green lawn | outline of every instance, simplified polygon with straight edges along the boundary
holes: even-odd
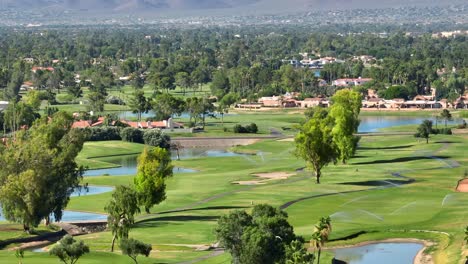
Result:
[[[364,241],[391,238],[417,238],[435,241],[438,245],[430,249],[437,263],[456,263],[461,261],[463,252],[462,230],[468,224],[467,195],[453,191],[457,182],[463,175],[468,164],[467,152],[468,135],[447,136],[443,135],[432,136],[428,145],[410,135],[362,138],[356,156],[345,165],[330,165],[323,170],[322,184],[316,185],[309,171],[295,171],[304,166],[304,162],[293,156],[294,144],[288,141],[264,140],[249,146],[238,146],[235,150],[249,152],[258,152],[262,155],[229,157],[194,158],[173,162],[177,166],[196,169],[198,173],[176,174],[167,181],[167,200],[152,209],[150,215],[142,214],[137,217],[138,222],[130,232],[130,236],[151,244],[158,250],[150,259],[141,258],[142,263],[176,263],[209,255],[212,252],[199,252],[194,249],[198,245],[208,245],[216,242],[213,230],[219,217],[233,209],[250,209],[254,204],[265,203],[284,207],[297,234],[309,239],[315,222],[322,216],[331,215],[333,227],[330,246],[347,245]],[[141,152],[143,145],[116,141],[86,143],[78,158],[79,163],[94,168],[110,166],[103,156],[131,154]],[[292,127],[301,120],[301,116],[287,111],[270,114],[262,113],[235,115],[226,118],[226,124],[256,122],[263,134],[273,128]],[[130,259],[108,252],[111,236],[109,232],[80,236],[91,248],[94,253],[83,258],[79,263],[98,263],[102,262],[129,263]],[[98,195],[72,198],[67,209],[102,213],[105,205],[110,198],[110,192]],[[252,174],[261,172],[289,172],[297,175],[285,180],[273,181],[264,185],[236,185],[231,182],[256,179]],[[93,185],[113,186],[133,183],[133,175],[89,177],[84,180]],[[45,254],[28,253],[24,263],[51,263],[50,258]],[[229,256],[224,254],[197,263],[220,263],[229,262]],[[0,251],[0,263],[10,263],[15,260],[12,252]],[[360,232],[365,232],[350,241],[340,239]],[[324,263],[329,263],[332,253],[324,253]],[[395,177],[396,172],[408,178]],[[435,232],[448,232],[448,236]]]

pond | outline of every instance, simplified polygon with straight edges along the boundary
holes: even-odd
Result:
[[[140,155],[127,155],[123,156],[117,156],[113,157],[101,158],[100,160],[118,165],[121,167],[103,169],[89,170],[85,171],[84,175],[85,177],[92,176],[110,175],[115,176],[128,175],[132,175],[136,174],[137,170],[137,157]],[[249,154],[241,154],[228,151],[224,149],[193,148],[187,148],[179,150],[180,159],[185,159],[203,157],[228,157],[248,155]],[[174,167],[173,172],[176,173],[193,173],[198,171],[186,168]],[[172,150],[171,155],[172,160],[177,158],[176,152]]]
[[[88,186],[87,188],[83,187],[75,189],[75,190],[71,195],[71,197],[77,197],[79,196],[94,195],[109,192],[113,191],[114,189],[113,187],[95,186]]]
[[[349,264],[373,264],[377,263],[382,264],[392,264],[396,263],[401,264],[413,264],[415,256],[423,247],[423,245],[418,243],[376,243],[363,246],[355,247],[334,249],[335,258],[346,262]]]
[[[361,120],[360,125],[357,131],[361,133],[370,132],[378,132],[379,129],[391,127],[396,126],[410,125],[414,125],[421,124],[423,120],[427,119],[432,121],[434,128],[436,123],[436,119],[431,117],[421,117],[399,116],[361,116],[360,119]],[[451,125],[455,124],[461,124],[461,119],[455,119],[446,123]],[[441,128],[445,125],[443,120],[438,120],[438,127]]]
[[[65,210],[63,213],[62,222],[67,222],[86,221],[90,221],[107,220],[107,215],[103,214],[99,214],[83,212],[69,211]],[[6,221],[2,213],[1,208],[0,209],[0,221]]]

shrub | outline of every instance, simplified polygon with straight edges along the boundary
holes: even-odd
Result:
[[[123,141],[138,143],[144,143],[143,138],[143,132],[139,129],[131,127],[125,127],[127,128],[123,128],[120,132],[120,137],[121,137]]]
[[[256,133],[258,132],[258,128],[256,124],[255,123],[251,123],[251,124],[244,127],[243,126],[238,124],[234,125],[233,130],[234,133]]]
[[[146,130],[143,135],[143,139],[145,144],[152,146],[156,146],[161,148],[168,149],[170,148],[170,137],[166,134],[162,133],[161,130],[157,129],[149,129],[151,130]]]
[[[61,261],[67,264],[69,263],[72,264],[76,263],[79,258],[83,255],[90,252],[89,247],[85,245],[83,241],[76,241],[71,235],[67,235],[61,239],[49,252],[50,255],[54,255],[58,257]]]
[[[120,128],[118,127],[112,127],[105,126],[101,127],[91,127],[83,129],[82,130],[85,134],[86,141],[105,141],[116,140],[120,140],[122,139],[120,135]]]
[[[246,133],[246,129],[242,126],[238,124],[236,124],[235,126],[234,124],[233,131],[235,133]]]
[[[452,132],[450,128],[442,128],[438,129],[432,129],[431,133],[434,134],[451,135],[452,135]]]
[[[151,245],[150,244],[146,244],[140,241],[139,241],[132,238],[128,239],[123,239],[120,244],[120,248],[121,248],[123,254],[127,255],[136,263],[138,263],[137,260],[138,255],[142,255],[148,257],[152,249]]]
[[[256,124],[254,123],[249,124],[251,125],[246,126],[246,131],[247,129],[248,133],[256,133],[258,132],[258,128]]]

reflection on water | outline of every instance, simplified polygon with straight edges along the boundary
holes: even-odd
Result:
[[[93,176],[110,175],[115,176],[128,175],[132,175],[136,174],[137,170],[137,157],[140,155],[134,155],[116,156],[114,157],[100,158],[101,161],[112,163],[121,166],[115,168],[101,169],[91,170],[85,171],[84,176]],[[242,156],[248,154],[242,154],[236,153],[221,149],[195,148],[184,148],[179,151],[180,159],[186,159],[200,157],[225,157]],[[176,173],[193,173],[198,171],[186,168],[174,167],[173,172]],[[171,151],[171,159],[176,159],[177,155],[175,151]]]
[[[380,129],[385,128],[396,126],[411,125],[417,124],[421,124],[423,120],[427,119],[433,121],[434,128],[436,123],[436,118],[422,117],[398,116],[363,116],[359,118],[361,119],[360,125],[357,131],[362,133],[367,132],[376,132]],[[447,124],[460,124],[462,120],[456,119],[452,121],[448,121]],[[444,127],[445,123],[444,121],[439,120],[438,123],[439,128]]]
[[[364,246],[347,248],[343,248],[332,250],[335,254],[335,258],[346,262],[349,264],[373,264],[377,263],[382,264],[412,264],[416,255],[423,247],[423,245],[416,243],[377,243]]]
[[[115,168],[101,169],[89,170],[85,171],[83,176],[96,176],[109,175],[116,176],[129,175],[133,175],[137,173],[137,157],[140,155],[128,155],[124,156],[119,156],[102,159],[100,160],[107,162],[115,164],[121,166]],[[196,172],[196,170],[178,167],[174,167],[173,172],[176,173],[192,173]]]
[[[68,211],[63,211],[62,222],[66,222],[85,221],[92,221],[103,220],[107,220],[107,215],[102,214],[88,213],[84,212]],[[6,221],[6,219],[4,218],[0,207],[0,221]],[[51,217],[52,222],[53,221],[53,217]]]
[[[113,191],[114,188],[113,187],[93,186],[86,186],[88,187],[81,186],[83,187],[76,188],[72,194],[71,193],[71,197],[84,196],[88,195],[92,195],[104,193]]]

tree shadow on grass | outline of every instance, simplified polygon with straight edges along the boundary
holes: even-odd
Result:
[[[366,158],[369,156],[358,155],[356,155],[351,158]]]
[[[166,222],[177,222],[198,221],[216,221],[218,220],[220,216],[199,216],[183,215],[179,215],[177,216],[156,217],[143,220],[135,224],[135,227],[153,227],[163,225],[167,225],[170,224]],[[174,223],[177,224],[179,223]]]
[[[402,146],[397,146],[381,147],[358,147],[359,150],[386,150],[399,149],[403,149],[412,147],[415,145],[400,145]]]
[[[211,207],[192,208],[182,209],[170,210],[156,213],[159,215],[171,213],[182,212],[193,211],[212,210],[224,210],[241,209],[245,209],[250,207],[242,206],[209,206]]]
[[[451,157],[449,156],[432,156],[434,157],[426,156],[417,156],[413,157],[404,157],[386,160],[378,160],[366,162],[362,162],[352,163],[352,165],[360,165],[379,164],[392,163],[405,162],[421,160],[443,159],[447,159]]]
[[[436,141],[432,143],[437,143],[446,144],[444,143],[448,144],[451,144],[462,143],[458,141]]]
[[[338,184],[343,185],[347,185],[366,186],[385,186],[390,184],[401,185],[410,183],[409,181],[401,180],[368,180],[370,181],[352,182],[348,182],[338,183]]]

